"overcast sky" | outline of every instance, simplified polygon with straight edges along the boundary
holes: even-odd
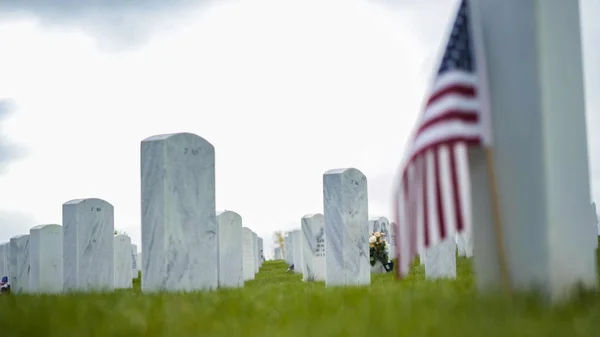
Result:
[[[0,242],[27,231],[36,224],[61,223],[61,205],[69,199],[99,197],[115,205],[115,228],[131,235],[133,243],[140,244],[140,141],[151,135],[176,132],[192,132],[205,138],[216,147],[217,210],[227,209],[239,212],[245,224],[265,239],[266,254],[271,255],[272,231],[298,228],[303,214],[322,213],[322,174],[330,168],[357,167],[369,178],[369,215],[391,217],[391,194],[394,175],[433,71],[455,0],[263,0],[181,1],[145,1],[143,10],[120,1],[35,1],[5,0],[0,3]],[[600,85],[600,23],[595,19],[600,12],[600,1],[581,0],[586,78],[588,131],[594,199],[600,197],[600,157],[592,151],[600,146],[594,125],[599,125],[597,89]]]

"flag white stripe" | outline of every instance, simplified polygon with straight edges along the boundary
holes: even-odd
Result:
[[[450,155],[453,154],[449,151],[452,149],[445,145],[439,147],[440,169],[440,175],[442,190],[443,210],[444,208],[445,223],[444,221],[446,235],[451,237],[457,227],[455,207],[453,196],[453,188],[451,178]]]
[[[463,232],[472,233],[472,216],[471,193],[471,188],[467,145],[462,142],[455,145],[454,147],[456,162],[459,191],[459,197],[464,226],[463,228]],[[468,246],[466,247],[467,251],[467,255],[471,255],[473,249],[470,245],[471,241],[468,242],[464,241]]]
[[[438,92],[448,87],[453,85],[460,84],[470,86],[477,87],[479,83],[476,74],[463,71],[459,70],[452,70],[439,75],[435,80],[431,89],[432,94],[431,96],[435,95]]]
[[[422,125],[442,115],[450,110],[470,111],[474,115],[478,115],[479,103],[477,99],[473,98],[467,98],[464,96],[457,94],[447,94],[427,107],[424,112],[421,122]]]
[[[478,137],[480,134],[480,129],[479,125],[466,123],[458,120],[450,120],[436,124],[426,129],[415,138],[411,149],[411,154],[409,158],[414,154],[422,151],[426,148],[437,142],[442,141],[445,139],[455,137]]]
[[[427,201],[428,222],[427,224],[429,240],[429,246],[436,244],[440,241],[439,224],[436,195],[436,184],[433,149],[425,152],[426,166],[427,190],[427,196],[426,203]]]

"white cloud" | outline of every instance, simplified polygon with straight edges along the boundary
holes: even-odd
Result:
[[[425,54],[411,27],[383,8],[363,1],[240,1],[210,7],[195,14],[197,18],[183,23],[166,32],[154,34],[149,43],[136,49],[117,53],[99,51],[94,37],[77,30],[48,30],[34,21],[25,20],[0,26],[0,38],[4,52],[0,56],[0,90],[18,103],[18,112],[5,123],[7,136],[28,146],[32,150],[28,157],[13,164],[7,174],[0,177],[2,208],[32,214],[37,223],[61,223],[61,203],[73,198],[99,197],[115,204],[115,227],[130,233],[135,244],[140,242],[139,142],[144,138],[157,133],[188,131],[204,137],[215,145],[217,161],[217,208],[235,210],[243,216],[244,222],[264,237],[268,254],[273,230],[299,227],[303,214],[322,212],[322,175],[327,169],[353,166],[362,170],[374,182],[370,186],[372,213],[389,216],[391,183],[404,143],[419,108],[427,79],[420,75]]]

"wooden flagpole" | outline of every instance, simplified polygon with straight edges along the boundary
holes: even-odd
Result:
[[[506,254],[500,213],[496,179],[495,173],[493,152],[490,146],[485,146],[486,155],[487,171],[489,187],[493,223],[497,247],[498,259],[502,281],[504,291],[508,294],[512,294],[512,290],[508,268],[508,264]]]

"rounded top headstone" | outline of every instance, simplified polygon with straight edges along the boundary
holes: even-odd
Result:
[[[339,168],[335,169],[331,169],[325,172],[324,175],[346,174],[351,173],[355,173],[353,172],[359,173],[359,174],[364,176],[364,174],[359,170],[355,168]]]
[[[146,142],[163,141],[181,137],[192,137],[197,139],[207,144],[208,145],[213,146],[211,143],[202,137],[193,133],[185,132],[181,132],[179,133],[161,134],[148,137],[142,140],[142,143]]]
[[[229,210],[225,210],[223,211],[217,211],[216,214],[217,217],[221,215],[225,215],[229,214],[236,217],[241,217],[237,212]]]
[[[85,198],[83,199],[76,199],[70,200],[64,203],[63,205],[71,205],[78,204],[86,202],[100,202],[105,203],[111,206],[113,205],[111,204],[105,200],[98,198]]]
[[[11,242],[13,240],[15,240],[19,239],[23,237],[30,236],[29,234],[20,234],[22,235],[17,235],[10,238]]]
[[[42,230],[48,228],[48,229],[52,228],[61,227],[60,225],[56,224],[41,224],[43,225],[38,225],[31,228],[30,231],[30,232],[33,231]]]

